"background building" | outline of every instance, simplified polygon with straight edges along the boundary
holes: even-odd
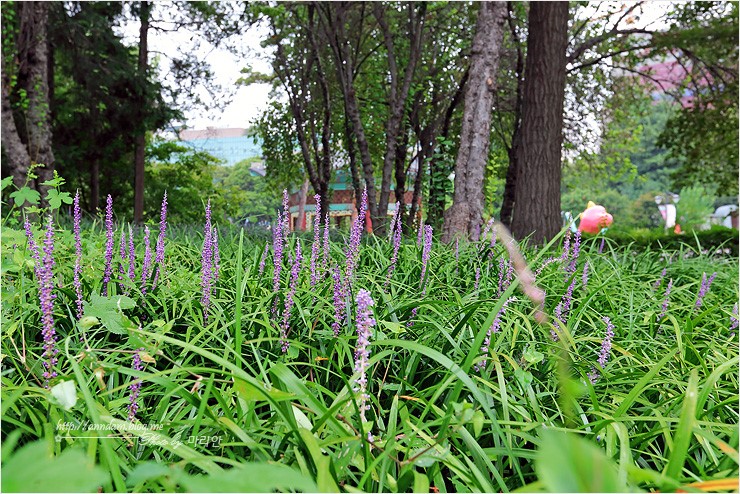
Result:
[[[181,130],[179,136],[183,143],[199,151],[204,151],[219,159],[223,160],[225,165],[232,166],[245,159],[262,156],[261,144],[257,138],[247,135],[247,129],[241,128],[216,128],[210,127],[203,130]]]

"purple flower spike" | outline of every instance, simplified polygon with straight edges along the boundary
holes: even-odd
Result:
[[[82,292],[80,276],[82,269],[82,251],[80,230],[81,224],[80,193],[78,188],[75,196],[73,206],[73,229],[75,241],[75,256],[74,279],[73,283],[75,288],[77,309],[77,318],[80,319],[83,313],[83,307]]]
[[[570,245],[571,233],[570,229],[568,229],[565,234],[563,242],[563,250],[561,258],[564,261],[568,259],[570,255]]]
[[[31,226],[29,222],[27,216],[24,221],[25,232],[28,240],[28,247],[32,257],[34,260],[34,272],[36,277],[40,282],[42,273],[41,266],[41,262],[40,253],[32,231]]]
[[[705,272],[703,273],[702,280],[700,288],[695,305],[695,310],[699,310],[703,302],[703,298],[705,297],[709,290],[718,272],[714,272],[708,279]]]
[[[211,215],[210,198],[206,207],[206,221],[204,229],[204,242],[202,252],[201,277],[202,298],[201,301],[204,313],[204,323],[208,321],[211,293],[212,295],[213,283],[213,229],[211,223]]]
[[[133,383],[129,385],[129,390],[128,421],[133,422],[139,409],[138,400],[142,384],[140,380],[136,379]],[[145,348],[139,348],[133,356],[132,369],[138,371],[142,371],[144,366],[139,353],[144,352]]]
[[[266,259],[269,251],[269,243],[266,243],[265,246],[263,253],[260,260],[259,267],[259,276],[262,276],[265,268]]]
[[[568,275],[574,274],[576,270],[578,258],[580,253],[581,235],[580,231],[575,232],[575,238],[573,246],[571,261],[566,271]]]
[[[282,232],[284,241],[287,240],[289,234],[291,230],[291,220],[292,218],[289,209],[289,197],[287,189],[283,189],[283,225]]]
[[[417,233],[417,245],[419,248],[422,244],[423,237],[424,231],[424,224],[423,220],[420,220]]]
[[[43,363],[45,370],[43,374],[45,382],[45,387],[49,389],[49,381],[58,375],[53,369],[57,362],[56,356],[58,352],[56,345],[56,338],[53,313],[54,309],[54,296],[52,292],[54,287],[53,270],[55,263],[53,255],[54,249],[54,232],[51,214],[47,220],[47,229],[43,249],[44,254],[42,263],[38,271],[41,276],[39,280],[39,296],[42,315],[42,332],[44,343],[44,356],[46,360]]]
[[[393,217],[392,217],[390,229],[388,233],[388,239],[391,240],[397,227],[397,224],[400,220],[400,203],[396,201],[396,205]]]
[[[358,291],[355,301],[357,306],[356,326],[357,330],[357,341],[355,355],[355,366],[354,370],[358,377],[356,378],[354,390],[359,396],[360,401],[359,406],[361,421],[366,423],[365,411],[370,409],[368,402],[370,397],[367,391],[367,372],[369,365],[369,359],[370,355],[369,344],[372,337],[372,330],[376,323],[373,316],[372,307],[375,303],[367,290],[363,289]]]
[[[354,274],[359,260],[360,244],[365,223],[365,219],[367,208],[367,188],[365,188],[362,195],[360,211],[352,226],[349,242],[346,253],[347,260],[345,274],[346,281],[349,285],[349,291],[351,294],[351,287],[354,281]]]
[[[314,195],[316,207],[313,226],[314,234],[314,238],[311,255],[310,266],[311,273],[310,284],[311,288],[315,287],[318,281],[317,274],[317,265],[321,243],[320,231],[321,221],[321,198],[319,194]]]
[[[673,283],[673,279],[670,279],[665,291],[664,296],[664,301],[662,307],[661,312],[658,316],[658,320],[662,319],[666,315],[668,307],[669,302],[669,298],[671,291]]]
[[[105,222],[106,230],[106,240],[105,261],[103,285],[103,289],[102,292],[103,296],[107,296],[108,292],[107,287],[110,281],[112,272],[112,262],[114,242],[113,217],[112,202],[112,198],[110,194],[107,197]]]
[[[504,278],[505,272],[507,268],[507,262],[502,256],[499,260],[499,275],[498,286],[497,297],[501,297],[501,294],[507,289],[504,285]]]
[[[329,211],[327,210],[324,224],[323,241],[323,251],[322,268],[325,273],[328,267],[328,263],[330,252],[330,246],[329,239],[330,241],[329,232]]]
[[[609,359],[614,335],[614,326],[608,317],[604,316],[602,319],[606,325],[606,333],[601,346],[599,354],[598,363],[601,369],[604,369]],[[600,376],[598,370],[594,367],[588,375],[589,379],[592,384],[596,383]]]
[[[605,244],[605,237],[602,237],[600,244],[597,253],[602,255]]]
[[[291,270],[289,289],[285,299],[285,306],[283,314],[283,319],[281,327],[281,349],[283,353],[286,353],[289,347],[288,335],[290,331],[289,322],[290,315],[294,304],[294,297],[297,289],[298,279],[300,274],[303,257],[301,252],[300,239],[296,239],[296,245],[295,258]]]
[[[121,227],[121,233],[119,242],[119,254],[120,258],[119,267],[119,272],[120,280],[118,284],[120,290],[123,294],[125,289],[123,281],[126,275],[126,271],[125,266],[127,262],[128,258],[128,248],[126,236],[125,232],[125,228]]]
[[[280,276],[282,269],[283,252],[285,243],[285,235],[284,230],[286,227],[287,218],[289,214],[287,207],[287,190],[284,190],[283,211],[277,215],[278,217],[273,235],[274,271],[273,276],[273,291],[276,292],[280,289]]]
[[[589,265],[587,260],[584,264],[582,275],[582,288],[585,290],[587,286],[588,282],[589,272]]]
[[[477,291],[479,287],[480,275],[480,267],[476,265],[475,280],[474,287],[474,291]]]
[[[167,215],[167,192],[165,191],[161,207],[160,222],[158,239],[157,237],[155,260],[156,270],[153,282],[153,287],[156,287],[159,279],[163,274],[164,268],[165,246],[164,244],[166,235],[166,229],[167,225],[166,221]]]
[[[475,372],[479,372],[486,368],[487,364],[487,355],[489,350],[491,334],[500,332],[501,318],[504,314],[510,302],[511,302],[517,299],[514,297],[509,297],[504,303],[498,312],[487,332],[487,333],[480,350],[481,354],[484,358],[474,365]]]
[[[422,251],[422,268],[421,272],[420,283],[422,290],[422,297],[426,295],[427,267],[431,252],[433,236],[433,227],[430,225],[425,225],[424,230],[425,231],[424,238],[424,243]]]
[[[335,311],[334,321],[332,327],[335,337],[339,335],[345,320],[346,300],[346,295],[343,288],[339,266],[334,266],[333,273],[334,288],[333,295],[333,299]]]
[[[657,280],[653,286],[653,290],[655,290],[661,285],[663,280],[667,273],[667,269],[665,268],[663,268],[663,269],[658,280]]]
[[[150,231],[147,225],[144,228],[144,240],[143,238],[145,253],[142,267],[140,283],[142,294],[146,294],[146,286],[149,276],[151,272],[152,254],[150,243]]]
[[[738,327],[740,323],[740,319],[738,317],[738,304],[736,303],[733,307],[732,315],[730,318],[730,325],[729,329],[732,333],[732,336],[734,336],[734,332]]]
[[[135,248],[133,230],[129,224],[129,254],[128,258],[129,262],[128,276],[130,281],[133,283],[135,282],[135,268],[136,264]]]
[[[392,225],[393,247],[393,251],[387,275],[384,289],[387,289],[391,281],[392,275],[395,270],[402,237],[402,225],[400,219],[400,203],[396,202],[396,211]]]

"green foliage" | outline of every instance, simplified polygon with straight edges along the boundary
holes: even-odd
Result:
[[[711,190],[706,187],[699,185],[683,188],[680,192],[680,200],[677,206],[677,222],[681,225],[683,230],[689,230],[698,229],[709,222],[709,216],[713,213],[714,209],[715,196]]]
[[[252,223],[260,221],[272,221],[281,204],[282,196],[277,188],[272,187],[266,178],[251,170],[252,165],[262,161],[258,158],[253,158],[236,163],[233,167],[219,166],[214,170],[214,177],[215,185],[228,204],[236,205],[237,209],[234,215],[235,220],[243,221],[247,220]]]
[[[608,458],[602,449],[590,442],[573,434],[568,434],[558,431],[545,429],[540,433],[541,443],[537,453],[536,464],[536,470],[539,478],[544,484],[548,492],[567,492],[576,493],[599,492],[634,492],[627,485],[624,479],[619,477],[615,463]]]
[[[98,226],[82,229],[84,319],[74,319],[73,242],[68,231],[57,231],[55,278],[55,326],[59,339],[58,375],[48,392],[39,385],[42,349],[37,287],[23,232],[2,225],[2,349],[6,371],[3,378],[3,489],[29,489],[46,477],[5,475],[21,463],[53,469],[41,448],[28,453],[14,444],[41,444],[54,450],[54,463],[78,451],[87,452],[56,479],[55,491],[86,476],[69,489],[148,492],[195,491],[363,491],[367,492],[448,491],[550,491],[675,490],[695,481],[737,478],[737,340],[730,332],[732,306],[737,299],[738,258],[704,255],[703,231],[680,237],[681,244],[622,247],[610,228],[604,254],[596,254],[600,238],[583,239],[570,312],[556,344],[551,337],[552,324],[536,325],[528,299],[511,300],[483,352],[481,348],[497,313],[517,287],[499,288],[501,245],[460,243],[458,256],[453,248],[435,243],[429,260],[426,296],[419,297],[421,250],[412,238],[402,244],[396,269],[386,291],[383,286],[392,246],[378,237],[362,243],[353,291],[367,287],[375,300],[368,380],[370,407],[362,424],[354,390],[355,312],[350,295],[349,320],[333,336],[333,280],[320,268],[317,284],[311,285],[307,259],[299,275],[294,310],[289,319],[291,351],[283,355],[279,343],[284,292],[273,292],[271,258],[262,274],[258,268],[266,241],[218,223],[221,260],[208,323],[204,323],[199,272],[202,244],[201,226],[168,229],[165,269],[159,284],[143,293],[114,267],[110,298],[98,296],[106,241]],[[526,252],[539,285],[548,292],[545,311],[551,315],[570,285],[560,247]],[[585,376],[596,366],[604,332],[603,316],[609,316],[615,327],[611,357],[594,385]],[[694,306],[702,273],[718,273],[699,310]],[[141,383],[137,421],[127,423],[130,385]],[[345,242],[331,241],[330,266],[345,264]],[[667,317],[657,320],[668,278],[674,280]],[[135,232],[137,272],[144,254],[140,230]],[[132,354],[141,348],[142,371],[132,369]],[[294,251],[298,238],[290,235],[285,250]],[[580,272],[588,264],[589,281],[583,287]],[[285,264],[280,282],[287,287],[290,271]],[[59,421],[75,426],[60,434]],[[88,424],[107,429],[85,431]],[[119,282],[130,296],[119,295]]]
[[[237,217],[239,202],[231,202],[223,190],[214,183],[214,174],[218,168],[219,160],[203,151],[197,151],[178,142],[154,139],[147,148],[147,180],[145,186],[145,218],[155,221],[159,221],[161,201],[166,190],[168,198],[168,221],[175,223],[185,223],[192,224],[204,221],[205,205],[210,198],[213,217],[221,221]],[[125,211],[130,203],[124,203],[121,208]]]
[[[655,197],[662,194],[661,192],[654,191],[643,194],[632,203],[625,222],[624,223],[625,227],[641,228],[656,229],[660,228],[661,230],[665,223],[655,201]]]
[[[738,4],[734,2],[695,2],[677,5],[671,12],[670,18],[671,22],[670,29],[657,38],[658,46],[676,46],[689,55],[688,72],[678,89],[688,89],[692,96],[691,103],[684,105],[667,123],[659,141],[682,166],[672,177],[678,187],[697,183],[718,188],[722,194],[737,193],[738,189],[738,77],[738,46],[737,39],[739,12]]]
[[[610,230],[605,235],[619,245],[625,247],[630,246],[635,249],[668,250],[675,250],[685,246],[698,249],[704,252],[726,252],[730,255],[737,256],[739,251],[738,244],[738,230],[716,225],[707,230],[695,231],[680,235],[655,229]]]
[[[3,458],[8,458],[3,464],[2,488],[3,492],[97,492],[100,485],[107,483],[108,475],[102,468],[93,464],[82,448],[76,447],[69,447],[59,454],[53,454],[47,441],[39,440],[26,445],[11,454],[7,451],[3,451]]]

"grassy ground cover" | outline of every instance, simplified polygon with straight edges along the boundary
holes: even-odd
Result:
[[[689,244],[668,252],[627,250],[597,239],[556,238],[546,249],[523,249],[545,297],[546,323],[536,323],[533,304],[521,294],[500,240],[445,245],[411,237],[402,242],[391,274],[394,241],[374,236],[364,239],[353,255],[348,239],[332,236],[325,266],[323,237],[313,253],[313,237],[290,234],[277,264],[273,242],[232,229],[220,228],[216,246],[210,229],[169,228],[161,274],[154,285],[155,261],[140,279],[146,255],[143,231],[134,230],[134,276],[118,251],[123,225],[116,225],[110,283],[104,293],[106,234],[102,222],[85,226],[81,233],[83,315],[78,319],[74,281],[76,251],[72,227],[53,224],[53,273],[47,282],[52,298],[57,356],[47,388],[44,375],[48,352],[44,346],[44,242],[48,225],[39,221],[32,231],[40,253],[37,263],[22,227],[2,227],[2,486],[4,491],[271,491],[466,492],[738,489],[738,418],[737,257],[714,257]],[[356,296],[365,289],[373,304]],[[299,242],[303,261],[295,264]],[[203,281],[204,264],[212,279]]]

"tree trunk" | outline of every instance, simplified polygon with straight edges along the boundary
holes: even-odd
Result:
[[[390,80],[390,93],[388,98],[390,109],[385,128],[386,132],[386,143],[383,163],[380,195],[378,205],[377,218],[372,218],[374,230],[382,235],[385,231],[385,226],[387,219],[387,211],[390,195],[390,185],[397,154],[403,138],[401,134],[405,130],[402,124],[406,102],[418,59],[421,51],[421,34],[426,8],[424,3],[419,4],[419,15],[414,14],[417,6],[412,3],[405,4],[409,10],[409,47],[408,60],[402,78],[396,61],[395,45],[390,28],[386,20],[384,7],[379,2],[373,4],[373,11],[383,34],[388,64]]]
[[[2,123],[2,145],[3,151],[7,160],[7,164],[15,186],[20,189],[25,185],[31,160],[27,150],[19,135],[14,118],[10,100],[10,74],[4,65],[5,57],[2,57],[3,62],[2,73],[2,107],[1,111]]]
[[[452,206],[444,214],[443,241],[448,242],[457,236],[465,236],[477,241],[480,234],[484,197],[483,191],[485,166],[489,150],[492,104],[501,46],[503,38],[503,26],[507,10],[505,2],[481,2],[471,53],[471,65],[465,95],[465,101],[459,149],[455,166],[455,186]]]
[[[21,60],[21,65],[25,64],[26,76],[25,81],[26,85],[25,89],[28,96],[27,127],[28,137],[27,150],[32,163],[45,165],[36,170],[38,177],[38,190],[44,202],[49,187],[39,183],[53,179],[54,163],[54,157],[52,149],[52,140],[49,92],[48,49],[47,29],[49,4],[45,2],[28,2],[21,5],[20,13],[21,37],[27,45],[20,51],[26,58]]]
[[[517,157],[518,148],[520,144],[521,122],[522,95],[524,64],[524,59],[522,47],[514,25],[512,17],[514,8],[512,2],[507,2],[507,8],[509,12],[508,19],[512,37],[517,45],[517,51],[516,74],[517,78],[516,95],[514,118],[514,129],[510,148],[508,150],[509,165],[506,176],[502,203],[499,220],[508,228],[511,228],[511,224],[514,206],[514,196],[516,187]]]
[[[145,159],[146,131],[142,129],[141,133],[135,136],[134,143],[134,223],[141,223],[143,218],[144,205]],[[146,78],[148,70],[148,32],[150,19],[149,18],[151,6],[147,0],[140,3],[140,29],[138,61],[138,70],[141,77]]]
[[[299,208],[297,216],[297,230],[302,232],[306,230],[306,223],[305,208],[307,201],[307,194],[310,182],[307,178],[303,183],[299,195]]]
[[[344,120],[345,128],[345,142],[347,147],[347,151],[352,184],[355,198],[355,206],[359,211],[362,191],[357,164],[355,146],[354,134],[351,121],[345,110],[345,116]]]
[[[516,173],[515,205],[511,226],[512,233],[518,240],[530,235],[534,244],[542,244],[557,234],[561,227],[560,204],[561,160],[564,96],[566,80],[566,61],[568,14],[568,2],[532,2],[529,13],[528,46],[522,104],[521,139],[516,149],[517,168]]]

